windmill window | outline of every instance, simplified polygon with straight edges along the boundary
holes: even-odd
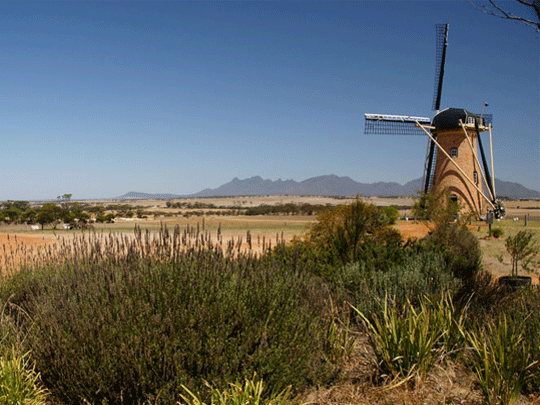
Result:
[[[474,171],[474,180],[475,184],[478,184],[478,172],[476,171]]]
[[[458,201],[458,196],[456,194],[452,194],[450,197],[450,201],[453,201],[451,202],[457,203]]]
[[[475,117],[467,117],[467,124],[473,124],[475,123],[474,118]]]
[[[457,158],[458,156],[458,148],[454,147],[452,149],[451,147],[451,152],[450,154],[452,158]]]

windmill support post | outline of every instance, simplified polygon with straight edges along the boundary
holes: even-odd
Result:
[[[493,194],[496,195],[495,188],[495,180],[494,169],[493,156],[492,137],[491,124],[489,124],[488,127],[489,134],[490,148],[490,158],[491,166],[492,184]]]
[[[437,146],[440,151],[444,153],[447,158],[452,162],[457,169],[463,176],[480,194],[488,203],[494,211],[496,208],[490,200],[483,192],[467,175],[455,161],[440,145],[434,138],[426,129],[426,128],[417,121],[417,126],[419,126]]]
[[[484,171],[488,180],[487,183],[487,188],[492,189],[493,183],[492,185],[493,180],[491,178],[487,164],[480,134],[478,120],[475,120],[475,130],[477,134],[478,138],[478,144],[482,158],[483,161]],[[492,194],[495,195],[494,191],[495,190],[491,190]]]
[[[467,140],[472,152],[474,158],[477,165],[480,170],[481,175],[483,180],[487,185],[488,183],[485,174],[481,169],[481,165],[478,158],[477,154],[473,146],[469,136],[463,123],[460,119],[459,121],[460,125],[463,130],[466,140]],[[490,187],[487,187],[488,190],[491,198],[493,200],[495,199],[494,195],[492,192]]]
[[[424,182],[424,193],[428,194],[430,184],[431,182],[431,173],[432,169],[435,146],[434,142],[430,141],[429,143],[428,141],[428,147],[429,151],[427,155],[427,168],[425,165]]]

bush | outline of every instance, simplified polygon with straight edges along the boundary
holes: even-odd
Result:
[[[326,290],[300,260],[292,269],[289,260],[275,260],[276,256],[224,255],[221,251],[198,245],[181,244],[182,235],[164,230],[154,239],[137,232],[134,240],[121,236],[110,235],[99,240],[89,240],[62,254],[63,259],[58,263],[23,269],[3,282],[1,293],[4,297],[11,296],[30,316],[34,323],[21,322],[20,327],[29,330],[25,341],[46,384],[56,396],[68,403],[90,402],[139,403],[150,401],[173,404],[183,385],[196,392],[208,381],[217,389],[224,389],[227,383],[252,376],[255,371],[267,385],[269,394],[278,392],[290,385],[301,391],[306,385],[328,382],[337,372],[337,366],[328,361],[334,350],[328,331],[333,321]]]
[[[481,268],[481,263],[482,253],[477,239],[466,227],[457,225],[450,223],[438,225],[434,231],[424,238],[423,245],[425,249],[438,251],[442,253],[444,258],[452,272],[454,276],[464,281],[472,279],[477,275]]]
[[[374,252],[382,253],[386,246],[398,246],[401,251],[402,240],[399,232],[390,227],[381,208],[357,200],[349,205],[340,205],[319,215],[318,221],[309,233],[307,239],[314,248],[321,263],[325,263],[328,268],[332,269],[346,264],[373,258],[378,255]],[[382,250],[377,248],[383,246]]]
[[[488,272],[484,270],[480,270],[474,277],[463,281],[461,286],[454,296],[454,302],[461,308],[466,308],[471,318],[484,319],[491,317],[492,313],[497,313],[505,304],[510,297],[507,289],[500,285],[494,277]]]
[[[27,405],[39,405],[47,403],[48,396],[46,391],[42,385],[39,373],[37,372],[28,352],[24,352],[22,346],[21,342],[23,338],[17,330],[16,319],[7,314],[8,305],[5,305],[0,316],[0,405],[26,404]],[[22,317],[27,315],[19,313]]]
[[[397,208],[393,206],[382,207],[383,213],[386,217],[387,221],[390,225],[395,224],[399,216],[399,212]]]
[[[504,232],[502,228],[493,228],[492,231],[492,236],[496,238],[501,238],[499,237],[503,236]]]
[[[353,305],[368,317],[375,316],[381,316],[387,302],[396,307],[401,308],[409,302],[414,306],[418,308],[421,299],[426,296],[431,297],[441,296],[444,291],[456,291],[460,286],[460,281],[454,278],[443,257],[438,252],[421,252],[421,253],[408,256],[402,264],[398,264],[385,269],[370,271],[366,271],[364,264],[358,263],[345,266],[340,270],[338,284],[347,292]]]

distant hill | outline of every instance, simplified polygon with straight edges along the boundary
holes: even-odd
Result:
[[[359,183],[347,177],[339,177],[335,175],[328,175],[315,177],[299,182],[292,180],[281,181],[281,179],[276,181],[265,180],[258,176],[253,177],[243,180],[235,178],[230,182],[223,185],[215,189],[207,189],[193,195],[193,197],[226,196],[251,195],[325,195],[329,196],[360,195],[394,196],[415,195],[417,190],[421,188],[421,179],[404,184],[382,182],[371,184]]]
[[[355,195],[389,197],[394,196],[416,196],[418,191],[422,189],[422,178],[413,180],[402,185],[394,182],[380,182],[369,184],[356,182],[348,177],[340,177],[333,175],[327,175],[310,178],[301,182],[290,180],[285,181],[279,180],[275,181],[265,180],[258,176],[253,177],[243,180],[237,178],[215,189],[207,189],[192,195],[193,197],[256,195],[319,195],[338,196],[345,195],[349,196]],[[494,183],[498,197],[519,198],[540,198],[540,192],[528,189],[517,183],[508,182],[496,179]]]
[[[515,198],[540,198],[540,192],[535,190],[529,189],[518,183],[502,181],[502,180],[495,179],[495,190],[498,197]]]
[[[380,182],[369,184],[357,182],[348,177],[341,177],[334,175],[328,175],[310,178],[300,182],[289,180],[284,181],[280,179],[273,181],[256,176],[242,180],[235,178],[230,182],[214,189],[206,189],[191,195],[161,194],[151,194],[136,192],[130,192],[118,198],[123,199],[170,199],[187,197],[249,196],[282,195],[310,195],[333,196],[352,196],[356,195],[388,197],[395,196],[417,196],[417,192],[422,189],[422,178],[416,179],[402,185],[394,182]],[[516,198],[540,198],[540,191],[528,189],[520,184],[496,179],[495,184],[496,192],[499,197]]]

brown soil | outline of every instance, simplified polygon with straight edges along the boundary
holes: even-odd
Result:
[[[396,227],[405,239],[411,239],[413,238],[420,239],[427,235],[429,231],[429,229],[427,225],[423,223],[415,223],[411,221],[405,222],[399,222]]]

